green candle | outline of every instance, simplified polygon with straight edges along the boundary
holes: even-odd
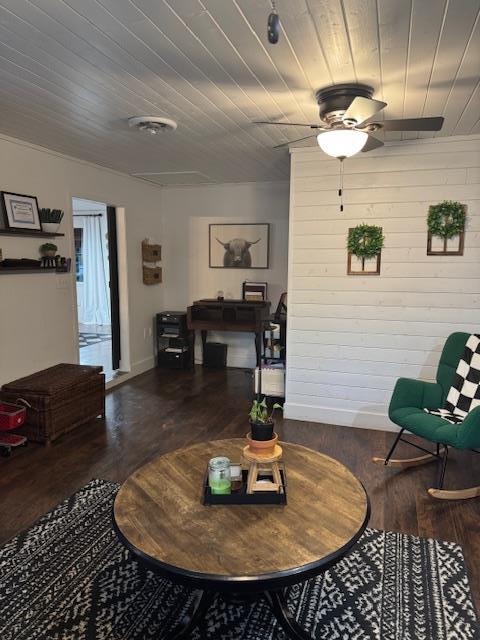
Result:
[[[230,461],[227,457],[217,457],[209,460],[209,485],[212,494],[231,494],[231,484]]]
[[[231,494],[231,481],[226,478],[220,478],[216,479],[210,481],[211,494]]]

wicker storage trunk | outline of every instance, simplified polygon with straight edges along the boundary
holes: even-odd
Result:
[[[13,402],[26,401],[27,405],[27,416],[25,424],[15,431],[33,441],[47,443],[99,416],[105,416],[105,378],[101,367],[70,364],[59,364],[52,367],[4,385],[0,393],[1,400]]]

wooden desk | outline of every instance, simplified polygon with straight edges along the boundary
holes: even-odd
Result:
[[[202,350],[204,354],[208,331],[246,332],[255,334],[255,343],[257,366],[260,366],[261,358],[261,349],[262,335],[264,323],[268,320],[270,312],[270,301],[225,300],[221,301],[214,299],[203,299],[194,302],[187,310],[187,325],[191,331],[201,330]]]
[[[114,506],[114,525],[120,540],[149,568],[177,582],[202,591],[202,595],[187,625],[179,627],[172,636],[176,640],[188,638],[217,593],[264,597],[289,637],[303,640],[311,638],[292,617],[285,602],[283,590],[286,586],[304,581],[323,572],[347,554],[363,532],[368,522],[370,510],[368,497],[362,485],[346,467],[332,458],[299,445],[282,443],[288,479],[288,504],[284,506],[204,506],[202,502],[203,481],[208,460],[216,455],[226,455],[233,461],[239,460],[245,443],[242,438],[201,443],[168,453],[143,466],[127,479],[118,492]]]

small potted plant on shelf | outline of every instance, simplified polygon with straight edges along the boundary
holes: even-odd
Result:
[[[63,210],[58,209],[42,208],[39,212],[40,219],[42,226],[42,230],[49,233],[56,233],[63,218],[64,214]]]
[[[274,403],[271,411],[269,411],[265,397],[260,401],[259,396],[253,401],[249,416],[251,428],[251,439],[257,441],[271,441],[274,437],[274,423],[273,416],[276,409],[284,409],[279,403]]]
[[[49,257],[55,257],[58,248],[55,244],[51,243],[45,243],[40,246],[40,252],[42,256]]]
[[[57,266],[57,256],[56,258],[57,246],[52,243],[45,243],[40,246],[40,252],[42,256],[41,263],[41,267],[46,268],[52,268]]]

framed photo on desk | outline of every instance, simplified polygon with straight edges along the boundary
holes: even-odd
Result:
[[[269,223],[229,223],[225,224],[209,224],[209,268],[264,269],[269,268],[269,235],[270,227]]]

